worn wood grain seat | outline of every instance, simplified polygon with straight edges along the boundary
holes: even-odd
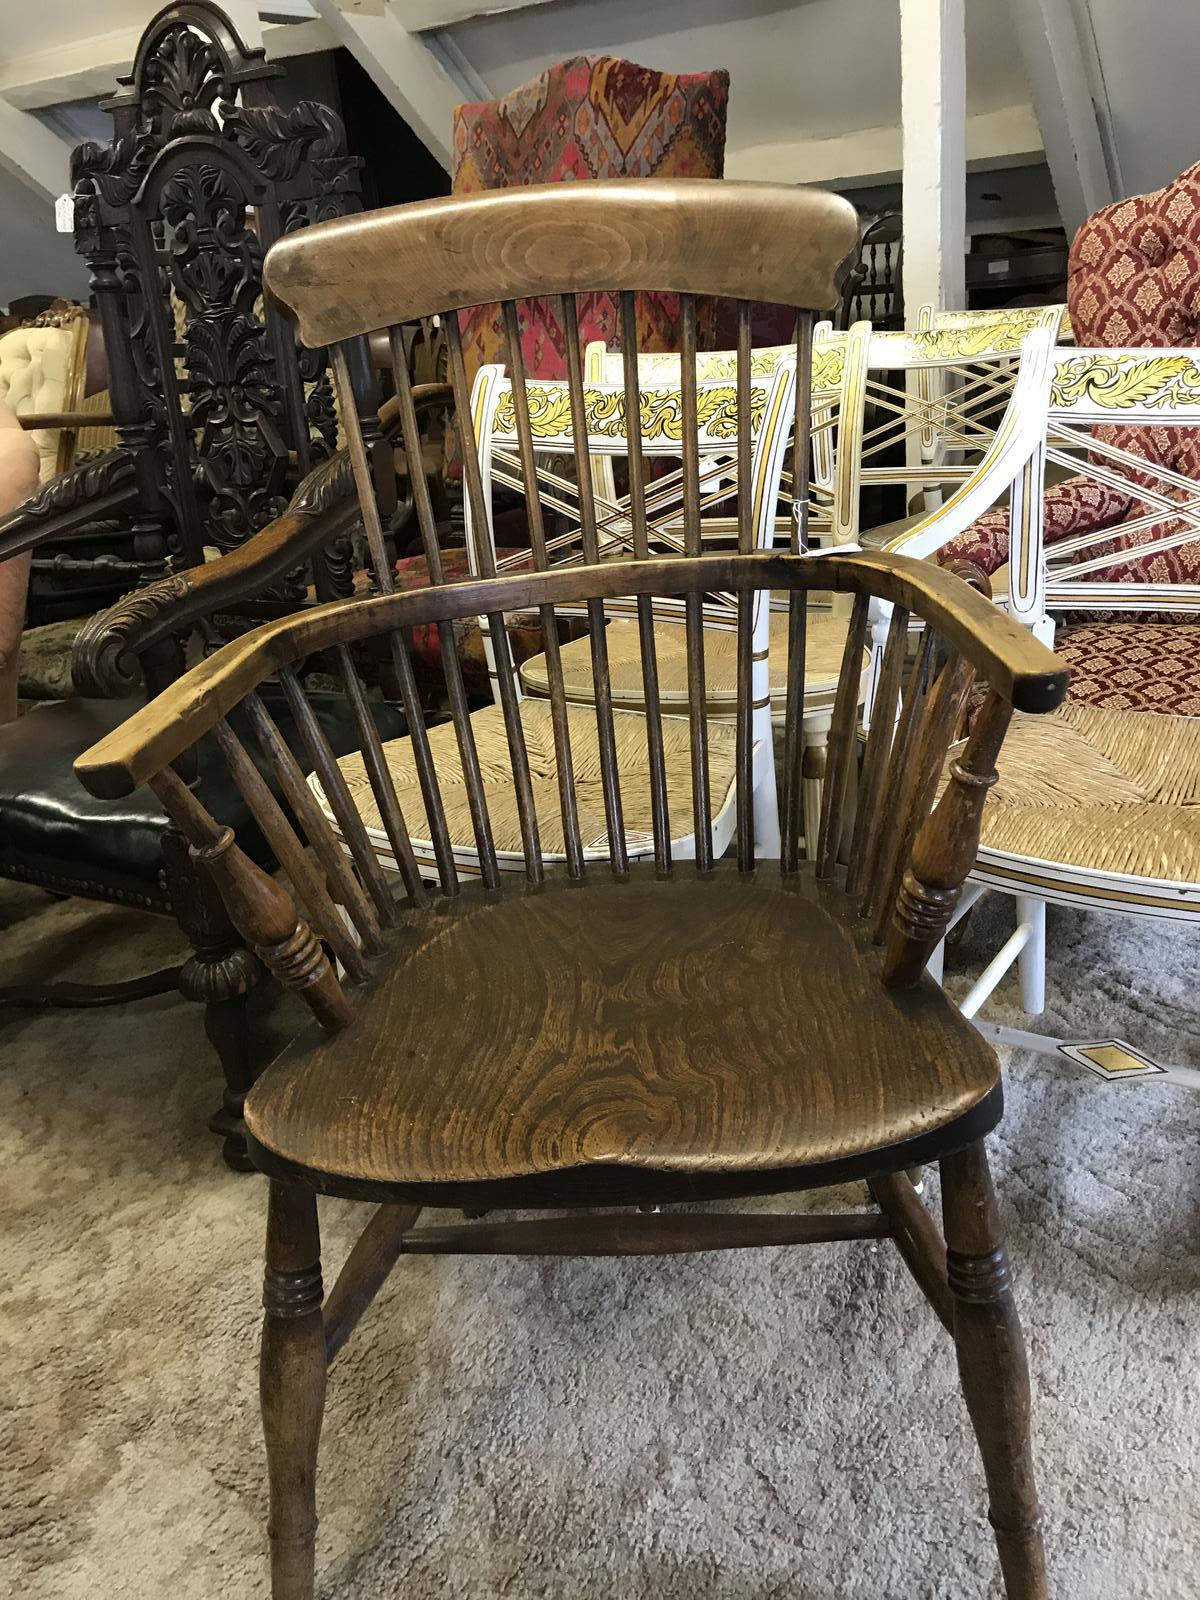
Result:
[[[810,712],[832,709],[845,646],[848,620],[845,613],[812,606],[808,620],[805,668],[805,707]],[[636,622],[619,619],[608,622],[607,639],[611,690],[615,707],[642,711],[645,702],[639,634]],[[664,709],[686,710],[688,699],[687,647],[685,629],[666,620],[654,626],[660,698]],[[732,716],[737,703],[737,639],[735,631],[711,628],[706,642],[708,709],[715,716]],[[595,686],[589,641],[582,637],[560,647],[564,691],[571,702],[594,704]],[[768,670],[773,718],[783,716],[787,677],[788,615],[777,610],[770,616]],[[545,655],[523,661],[519,670],[523,687],[533,695],[550,695],[550,669]],[[861,652],[864,679],[869,666],[869,652]]]
[[[530,1179],[531,1199],[556,1175],[555,1199],[595,1198],[593,1168],[625,1168],[621,1198],[636,1197],[642,1172],[655,1199],[672,1190],[668,1175],[740,1176],[754,1192],[826,1182],[940,1154],[988,1131],[1001,1114],[996,1055],[930,978],[911,991],[881,985],[882,955],[837,892],[823,891],[809,872],[785,879],[766,868],[751,876],[720,867],[711,874],[657,882],[651,868],[586,891],[564,879],[514,898],[467,891],[397,931],[395,955],[363,999],[355,1026],[326,1043],[316,1028],[294,1043],[254,1087],[245,1112],[258,1162],[266,1171],[305,1171],[322,1190],[447,1205],[473,1185],[504,1185],[508,1205],[522,1202],[511,1180]],[[855,1017],[856,1050],[844,1053],[846,1015]]]

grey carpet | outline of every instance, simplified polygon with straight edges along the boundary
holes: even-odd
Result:
[[[418,1260],[404,1264],[333,1372],[322,1454],[319,1595],[356,1600],[565,1596],[746,1600],[966,1600],[1000,1593],[977,1465],[946,1340],[885,1243],[776,1252],[556,1264]],[[218,1090],[195,1010],[167,997],[117,1011],[13,1017],[4,1022],[0,1442],[0,1592],[32,1600],[201,1600],[266,1594],[260,1529],[265,1511],[254,1376],[263,1194],[258,1180],[226,1174],[203,1127]],[[1174,1088],[1105,1087],[1074,1067],[1027,1058],[1011,1063],[1008,1119],[994,1145],[1034,1373],[1036,1434],[1057,1600],[1193,1600],[1200,1542],[1200,1159],[1200,1097]],[[1195,938],[1178,929],[1051,912],[1051,1023],[1083,1035],[1113,1028],[1180,1061],[1195,1060]],[[172,936],[163,923],[0,886],[0,956],[6,979],[130,972],[168,960]],[[323,1206],[329,1274],[352,1239],[352,1207]],[[1004,921],[1002,910],[974,917],[959,966],[976,967]]]

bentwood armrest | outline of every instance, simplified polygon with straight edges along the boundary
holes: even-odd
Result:
[[[135,503],[138,496],[133,454],[119,446],[49,479],[28,499],[0,520],[0,562],[32,549],[45,540],[66,535],[87,524],[117,515]]]
[[[168,575],[130,594],[89,620],[77,637],[72,655],[72,675],[78,693],[109,698],[127,692],[140,681],[139,656],[171,633],[182,631],[214,611],[252,598],[304,562],[313,552],[354,525],[360,515],[348,453],[343,449],[314,468],[297,488],[284,514],[232,552],[204,565]],[[415,387],[414,400],[418,408],[447,404],[450,394],[448,385],[434,384]],[[385,437],[393,436],[398,426],[398,404],[392,398],[380,409],[379,422]]]
[[[578,567],[436,586],[364,600],[337,602],[264,624],[203,661],[79,758],[74,769],[89,791],[101,797],[125,796],[174,761],[268,675],[310,654],[393,630],[583,599],[682,590],[693,580],[719,590],[795,588],[802,568],[811,587],[851,592],[869,590],[896,605],[918,610],[1016,709],[1037,712],[1053,709],[1066,697],[1068,671],[1033,635],[952,574],[922,560],[866,552],[843,556],[707,555],[692,561],[676,557]]]

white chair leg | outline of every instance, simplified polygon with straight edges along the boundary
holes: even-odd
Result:
[[[1032,1015],[1040,1015],[1045,1009],[1046,920],[1046,905],[1043,900],[1019,896],[1016,901],[1018,921],[1028,923],[1031,929],[1029,937],[1019,956],[1019,977],[1022,1009]]]
[[[945,940],[943,939],[935,948],[931,954],[927,963],[926,969],[939,985],[943,984],[944,974]]]
[[[829,730],[832,718],[828,714],[805,719],[802,728],[802,792],[806,856],[811,860],[816,858]]]
[[[760,860],[778,860],[781,854],[781,833],[777,787],[773,766],[758,779],[753,796],[753,821],[755,857]],[[774,752],[768,752],[772,760]]]

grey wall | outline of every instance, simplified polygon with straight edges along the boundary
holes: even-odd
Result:
[[[53,208],[0,167],[0,305],[6,306],[13,297],[29,294],[59,295],[87,301],[88,275],[84,263],[75,255],[71,236],[55,232]]]

